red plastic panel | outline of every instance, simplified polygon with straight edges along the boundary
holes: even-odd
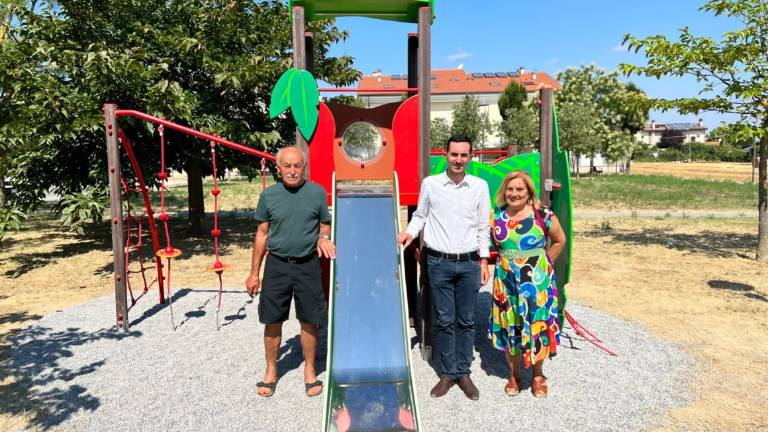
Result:
[[[309,144],[310,180],[322,186],[326,192],[328,205],[332,205],[332,192],[333,188],[332,181],[333,173],[335,169],[333,158],[333,144],[335,141],[335,120],[330,110],[326,104],[321,102],[318,107],[319,111],[318,123],[314,134]]]
[[[396,112],[393,120],[392,131],[396,145],[395,160],[395,170],[399,175],[400,205],[417,205],[419,192],[419,154],[418,95],[414,95],[403,102]]]

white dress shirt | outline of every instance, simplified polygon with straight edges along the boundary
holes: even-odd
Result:
[[[489,257],[490,219],[490,200],[488,186],[484,180],[468,174],[456,185],[445,172],[423,179],[418,204],[406,231],[415,238],[423,230],[423,239],[428,248],[445,253],[463,253],[478,251],[481,258]]]

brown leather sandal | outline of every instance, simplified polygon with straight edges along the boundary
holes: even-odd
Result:
[[[531,387],[531,391],[534,396],[538,398],[546,398],[548,393],[548,388],[546,380],[543,376],[538,376],[533,378]]]
[[[504,390],[507,396],[517,396],[520,392],[519,387],[520,389],[521,382],[519,378],[509,379],[505,386]]]

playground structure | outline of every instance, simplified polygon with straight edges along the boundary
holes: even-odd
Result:
[[[323,428],[330,431],[420,430],[410,353],[409,321],[416,327],[423,359],[431,358],[431,300],[424,260],[416,265],[416,243],[404,251],[396,246],[395,238],[400,229],[400,206],[407,206],[409,219],[417,204],[422,179],[445,169],[445,158],[430,152],[430,64],[431,26],[434,16],[432,0],[395,0],[375,2],[352,2],[333,0],[293,0],[289,2],[293,26],[294,66],[276,85],[269,112],[274,116],[290,107],[298,125],[297,144],[307,155],[307,178],[325,188],[332,211],[332,239],[337,246],[337,259],[326,264],[324,281],[327,287],[329,309],[327,370]],[[141,248],[142,228],[146,222],[152,242],[160,301],[171,300],[170,277],[171,261],[183,252],[172,246],[164,204],[165,181],[163,128],[169,128],[210,142],[214,177],[212,193],[214,197],[214,262],[208,270],[218,275],[220,307],[223,273],[228,267],[219,256],[218,184],[216,178],[216,147],[222,145],[262,159],[262,188],[266,161],[274,161],[273,155],[133,110],[120,110],[114,105],[104,105],[111,203],[117,327],[126,331],[129,325],[127,292],[135,302],[129,279],[128,258],[132,246],[130,232],[135,225],[138,235],[136,247],[145,293],[148,288]],[[322,102],[310,92],[289,99],[309,101],[308,106],[285,103],[291,80],[304,80],[303,84],[317,87],[311,75],[312,59],[312,34],[304,32],[304,22],[322,18],[352,15],[417,24],[417,33],[408,33],[408,87],[388,90],[409,95],[403,101],[369,109]],[[565,284],[569,281],[572,238],[570,181],[567,154],[560,149],[551,88],[541,88],[539,152],[501,158],[488,165],[472,161],[467,171],[486,180],[493,192],[507,172],[520,169],[528,171],[535,180],[539,199],[555,211],[568,237],[568,246],[555,263],[563,316],[583,338],[610,353],[598,339],[565,312]],[[161,149],[160,210],[158,217],[165,236],[159,235],[144,179],[129,141],[118,125],[118,118],[128,116],[157,124]],[[146,215],[122,214],[122,198],[140,192],[146,209]],[[373,139],[375,151],[362,157],[351,151],[350,143],[362,134]],[[132,187],[121,177],[120,148],[126,152],[138,186]],[[359,90],[332,88],[317,91],[341,92]]]

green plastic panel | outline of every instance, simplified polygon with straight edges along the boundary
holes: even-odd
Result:
[[[503,159],[493,164],[485,164],[475,161],[470,161],[467,167],[467,172],[484,180],[488,183],[492,204],[494,206],[494,197],[505,175],[510,171],[525,170],[532,177],[536,190],[537,197],[540,196],[539,186],[540,170],[540,155],[537,151],[533,153],[526,153]],[[431,155],[430,159],[431,171],[432,175],[441,173],[445,171],[447,167],[447,162],[445,156],[439,155]]]
[[[304,6],[306,21],[347,16],[356,16],[393,21],[412,23],[418,22],[418,10],[422,7],[431,7],[434,21],[434,0],[288,0],[289,11],[293,6]]]
[[[572,263],[573,237],[573,206],[569,159],[568,153],[560,147],[559,138],[559,132],[556,107],[553,106],[553,180],[560,185],[560,189],[552,191],[552,208],[560,222],[566,237],[566,246],[554,264],[558,287],[559,301],[560,326],[562,327],[568,298],[565,285],[570,282]]]

